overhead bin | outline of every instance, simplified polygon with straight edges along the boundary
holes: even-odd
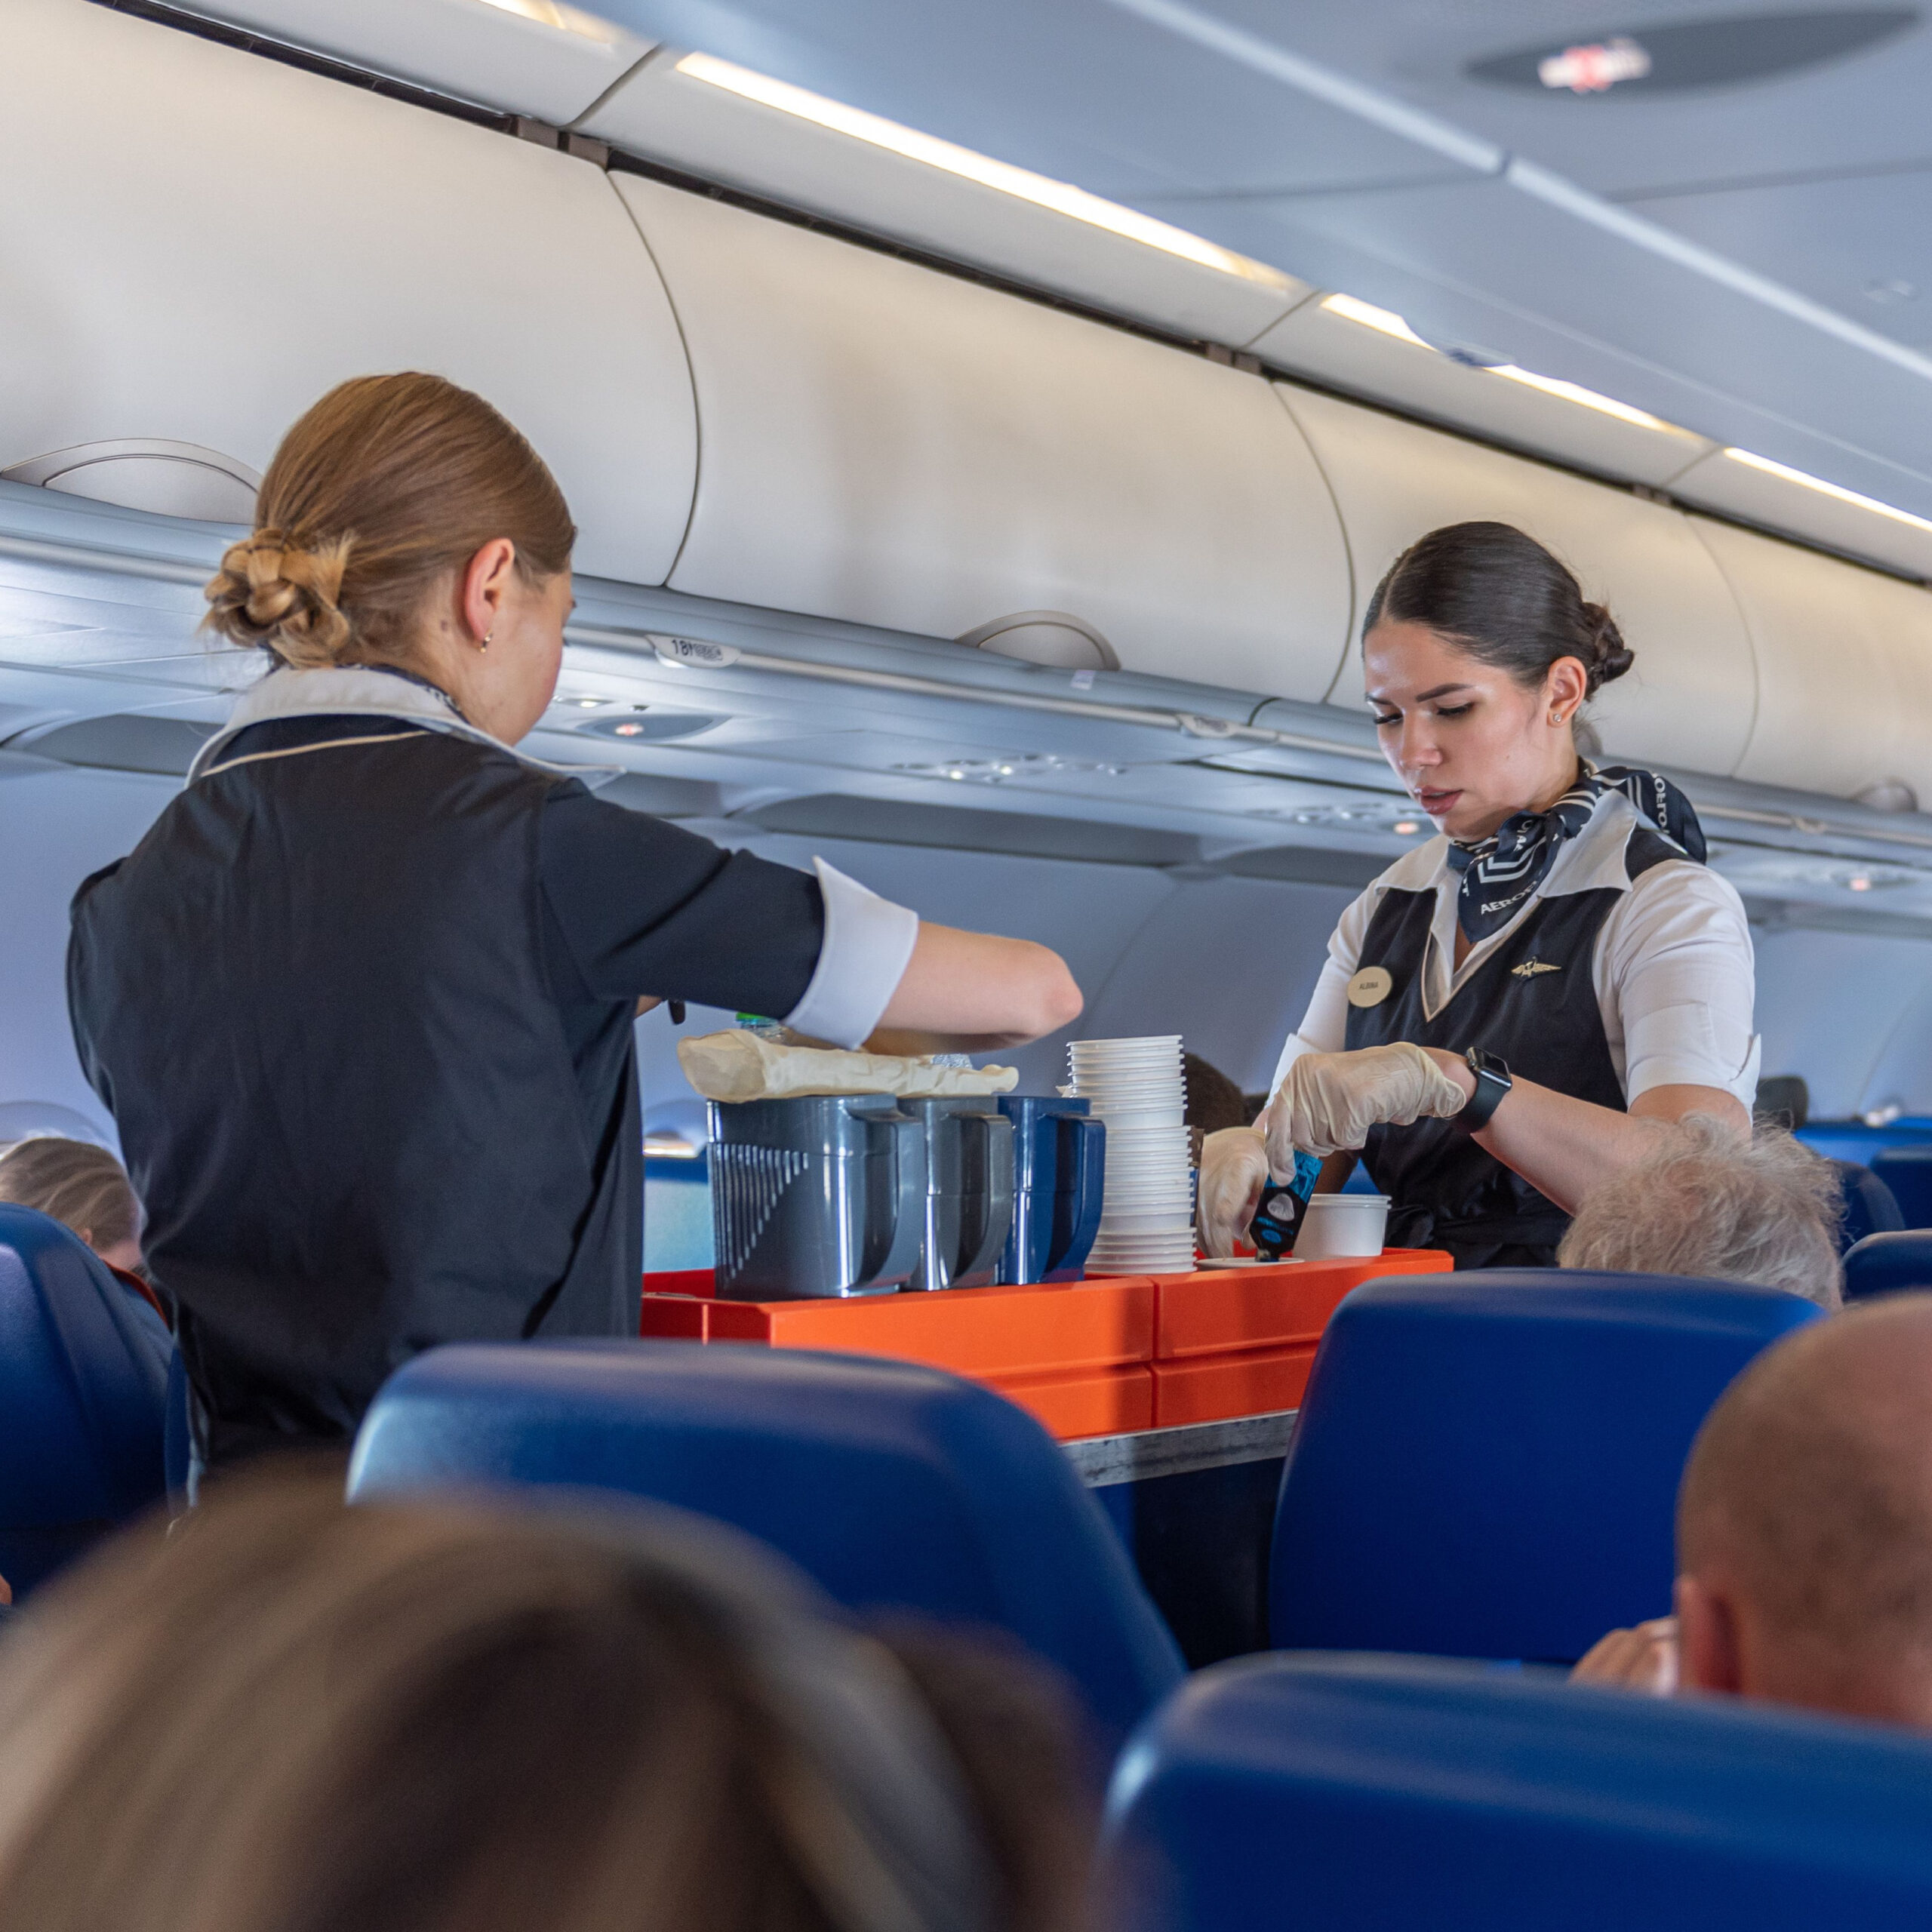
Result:
[[[1761,674],[1757,718],[1736,775],[1747,780],[1850,798],[1890,779],[1903,780],[1924,804],[1932,804],[1932,592],[1710,518],[1687,520],[1727,579],[1748,626]]]
[[[621,205],[598,169],[558,153],[80,0],[7,0],[0,8],[0,68],[11,83],[0,127],[0,254],[6,289],[0,312],[0,469],[75,447],[136,438],[188,444],[260,471],[289,423],[323,391],[348,376],[414,368],[438,371],[483,393],[525,432],[558,474],[583,531],[577,561],[586,571],[649,584],[663,581],[684,530],[696,470],[696,431],[688,368],[664,290]]]
[[[1712,448],[1706,439],[1660,420],[1632,420],[1454,358],[1418,340],[1405,340],[1355,319],[1318,299],[1303,303],[1249,346],[1266,364],[1601,475],[1662,487]]]
[[[1816,487],[1743,454],[1718,450],[1702,458],[1672,484],[1672,493],[1686,503],[1860,557],[1915,579],[1932,578],[1932,528],[1924,520],[1890,514],[1881,505],[1853,501]]]
[[[255,29],[275,38],[460,98],[564,125],[583,112],[650,51],[652,43],[561,0],[521,0],[516,5],[473,0],[198,0],[186,11]]]
[[[1053,291],[1189,338],[1240,346],[1314,292],[1285,274],[1236,274],[1168,251],[681,72],[673,58],[661,57],[636,69],[582,122],[580,130],[633,154],[828,217],[851,227],[920,247],[1032,288]]]
[[[1610,752],[1725,776],[1731,773],[1746,749],[1757,697],[1750,641],[1723,575],[1679,512],[1635,496],[1330,396],[1280,383],[1281,400],[1303,429],[1335,494],[1354,563],[1359,614],[1377,581],[1404,547],[1434,528],[1465,520],[1496,519],[1515,525],[1547,546],[1580,576],[1586,596],[1607,602],[1636,660],[1633,669],[1600,696],[1593,714]],[[1361,699],[1353,654],[1330,694],[1332,702],[1355,708]]]
[[[1064,612],[1104,635],[1126,669],[1269,695],[1318,699],[1334,679],[1350,609],[1348,564],[1333,501],[1303,438],[1260,379],[1111,328],[632,175],[614,175],[671,291],[691,358],[703,445],[696,506],[671,586],[691,593],[942,637],[957,637],[1020,611]]]

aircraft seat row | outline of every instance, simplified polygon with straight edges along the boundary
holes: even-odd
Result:
[[[1932,1901],[1932,1743],[1790,1714],[1668,1705],[1566,1687],[1535,1660],[1568,1661],[1606,1629],[1668,1607],[1673,1493],[1688,1442],[1709,1405],[1752,1354],[1819,1314],[1795,1297],[1710,1282],[1528,1270],[1382,1280],[1356,1290],[1334,1316],[1311,1379],[1277,1509],[1271,1592],[1276,1652],[1185,1678],[1177,1651],[1106,1521],[1045,1432],[994,1394],[934,1370],[875,1359],[626,1342],[449,1347],[423,1355],[392,1378],[359,1438],[350,1483],[358,1499],[501,1482],[638,1493],[728,1519],[781,1549],[844,1604],[1004,1626],[1069,1675],[1117,1760],[1109,1851],[1127,1916],[1146,1932],[1231,1932],[1266,1914],[1315,1926],[1494,1924],[1500,1913],[1560,1926],[1814,1920],[1827,1903],[1885,1926]],[[0,1464],[8,1510],[0,1552],[29,1583],[78,1543],[159,1496],[168,1418],[168,1355],[140,1307],[55,1223],[0,1209],[0,1364],[41,1471],[52,1448],[64,1487]]]

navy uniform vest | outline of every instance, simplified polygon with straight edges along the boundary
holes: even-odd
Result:
[[[1432,888],[1386,890],[1366,932],[1358,965],[1384,967],[1393,980],[1390,994],[1375,1007],[1349,1007],[1345,1045],[1351,1051],[1401,1041],[1458,1052],[1479,1047],[1503,1058],[1514,1075],[1620,1112],[1626,1105],[1606,1037],[1592,976],[1595,940],[1622,892],[1607,887],[1541,899],[1431,1019],[1424,1014],[1423,970],[1438,894]],[[1549,1266],[1570,1217],[1450,1120],[1423,1119],[1409,1126],[1379,1125],[1371,1130],[1362,1158],[1377,1188],[1392,1198],[1388,1244],[1447,1249],[1459,1267]],[[1632,826],[1624,851],[1626,875],[1632,882],[1656,864],[1685,856],[1667,839],[1641,823]]]

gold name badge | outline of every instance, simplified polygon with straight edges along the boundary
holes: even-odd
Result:
[[[1358,1008],[1370,1008],[1382,1004],[1392,990],[1392,977],[1386,968],[1378,965],[1362,968],[1347,982],[1346,996],[1349,1004]]]

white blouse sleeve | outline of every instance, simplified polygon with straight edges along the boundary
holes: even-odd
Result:
[[[1284,1043],[1270,1083],[1270,1094],[1278,1089],[1290,1066],[1305,1053],[1342,1051],[1345,1048],[1348,1010],[1346,988],[1360,964],[1361,949],[1380,892],[1373,886],[1346,908],[1330,938],[1327,955],[1302,1022]]]
[[[847,1048],[858,1048],[877,1026],[910,961],[920,925],[916,913],[879,897],[816,857],[813,859],[823,900],[824,931],[817,964],[799,1003],[783,1018],[785,1024],[801,1034]]]
[[[1626,1100],[1656,1087],[1684,1083],[1727,1091],[1749,1109],[1755,1099],[1761,1048],[1754,1031],[1755,960],[1745,909],[1734,886],[1705,865],[1669,860],[1644,872],[1606,920],[1596,963],[1599,999],[1614,1054],[1620,1045]]]

